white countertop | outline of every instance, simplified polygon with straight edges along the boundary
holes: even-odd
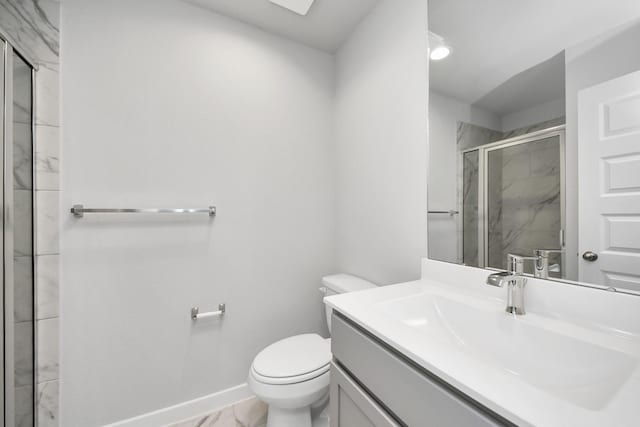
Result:
[[[487,272],[480,269],[461,268],[456,265],[424,260],[422,280],[327,297],[327,304],[426,369],[493,411],[520,426],[640,426],[640,343],[640,297],[630,296],[534,279],[527,284],[527,315],[515,317],[504,312],[506,289],[483,285]],[[492,343],[478,342],[476,346],[485,346],[484,352],[467,351],[464,343],[457,345],[408,322],[399,320],[387,308],[393,305],[397,307],[415,298],[425,297],[451,301],[459,307],[474,307],[473,311],[487,313],[489,322],[465,326],[466,316],[464,311],[456,311],[456,322],[464,328],[487,334],[488,325],[495,323],[496,351],[505,348],[500,329],[508,328],[516,348],[508,347],[510,357],[524,366],[532,353],[520,344],[535,345],[535,332],[533,342],[517,337],[518,330],[547,332],[561,345],[557,347],[567,371],[572,371],[574,359],[577,372],[569,372],[571,384],[544,382],[545,376],[552,379],[559,366],[554,366],[554,345],[530,361],[540,373],[540,382],[528,371],[528,377],[500,363],[500,353],[494,353],[495,359],[491,357]],[[599,376],[598,370],[607,373],[610,367],[614,371],[610,377]],[[591,379],[585,384],[574,385],[581,382],[581,372]],[[562,336],[577,346],[563,346]],[[597,349],[594,353],[580,354],[584,348]],[[577,355],[566,351],[576,348]]]

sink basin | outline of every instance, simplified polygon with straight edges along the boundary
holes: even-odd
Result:
[[[637,426],[640,412],[640,297],[581,286],[557,283],[530,277],[525,291],[526,315],[516,316],[505,312],[507,289],[484,285],[492,271],[425,259],[422,264],[422,279],[324,298],[328,306],[409,360],[418,368],[437,376],[445,383],[516,425],[526,427],[563,427],[569,424],[584,427],[619,426]]]
[[[625,353],[614,345],[606,345],[591,339],[597,332],[575,327],[562,321],[534,314],[515,316],[505,313],[503,303],[493,300],[479,298],[475,300],[430,292],[425,292],[414,295],[381,302],[374,307],[391,321],[399,322],[421,336],[425,336],[481,361],[487,368],[499,370],[556,397],[589,410],[599,410],[606,406],[630,377],[639,362],[634,354]]]

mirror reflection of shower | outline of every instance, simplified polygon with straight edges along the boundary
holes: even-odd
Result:
[[[519,254],[533,257],[535,250],[549,250],[548,267],[549,277],[563,278],[564,219],[564,126],[559,126],[505,139],[493,131],[465,123],[459,123],[458,130],[460,183],[458,204],[460,213],[459,220],[459,261],[471,266],[506,269],[507,254]],[[532,261],[525,269],[526,273],[534,274],[534,266]],[[496,142],[489,142],[499,138]]]

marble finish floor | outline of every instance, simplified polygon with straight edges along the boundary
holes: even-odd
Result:
[[[168,425],[167,427],[262,427],[266,426],[267,416],[267,405],[254,397],[243,401],[238,402],[213,413]]]
[[[210,414],[198,417],[165,426],[166,427],[266,427],[268,408],[266,404],[254,397],[246,400],[241,401]],[[313,420],[313,427],[329,427],[329,409],[328,406]]]

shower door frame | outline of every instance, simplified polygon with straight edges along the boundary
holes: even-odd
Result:
[[[35,62],[14,48],[15,44],[0,28],[0,53],[2,57],[0,64],[0,109],[1,113],[0,122],[0,177],[2,181],[2,195],[0,199],[0,213],[2,217],[2,237],[0,247],[0,276],[2,280],[0,294],[0,307],[2,311],[0,318],[0,327],[3,332],[0,360],[1,364],[0,375],[4,384],[0,389],[1,404],[0,417],[6,427],[15,425],[15,379],[14,290],[14,206],[13,146],[14,142],[13,123],[13,56],[17,55],[31,68],[31,116],[30,125],[31,129],[32,195],[32,239],[35,239],[35,227],[33,217],[35,210],[35,119],[36,94],[35,73],[37,69]],[[37,294],[35,290],[35,270],[32,263],[32,349],[31,359],[32,373],[32,417],[34,425],[37,425],[36,396],[37,398],[36,369],[37,341],[36,320]]]
[[[0,307],[2,311],[0,318],[0,328],[2,331],[2,351],[0,351],[0,375],[3,385],[0,389],[0,397],[2,400],[2,405],[0,405],[0,418],[3,422],[3,425],[7,425],[7,420],[5,406],[7,406],[7,394],[5,391],[9,379],[13,385],[14,379],[11,374],[8,379],[6,373],[7,359],[5,356],[6,351],[7,333],[5,326],[5,314],[7,310],[5,303],[7,297],[3,279],[2,288],[0,291]],[[6,60],[8,56],[8,42],[0,35],[0,50],[1,54],[0,67],[0,105],[1,109],[0,126],[0,147],[4,147],[7,133],[7,117],[10,109],[6,107],[8,103],[5,94],[5,84],[8,79],[5,74],[7,69]],[[4,244],[0,244],[0,275],[4,280]],[[0,177],[4,177],[4,158],[0,158]],[[0,212],[4,212],[4,199],[0,197]],[[11,339],[13,335],[13,331],[11,331]],[[10,304],[12,309],[14,304]],[[4,228],[4,221],[2,221],[3,226]]]
[[[501,270],[494,267],[489,267],[488,252],[489,229],[488,206],[488,172],[487,168],[489,152],[557,136],[559,140],[560,170],[560,202],[561,228],[559,238],[559,249],[565,249],[566,239],[566,169],[565,160],[566,156],[565,133],[565,124],[521,135],[466,149],[459,152],[459,158],[460,176],[464,174],[462,168],[465,153],[478,151],[478,263],[478,267],[493,270]],[[459,247],[463,248],[464,237],[463,220],[463,215],[459,215],[459,227],[463,231]],[[566,254],[562,253],[563,275],[566,270]],[[459,212],[463,212],[463,205],[460,199]]]

